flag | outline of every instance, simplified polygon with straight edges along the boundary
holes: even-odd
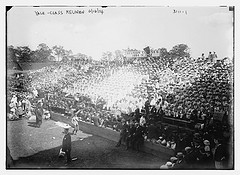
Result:
[[[150,47],[148,45],[147,47],[143,49],[146,53],[148,55],[150,55]]]

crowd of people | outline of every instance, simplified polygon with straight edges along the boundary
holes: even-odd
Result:
[[[199,133],[195,133],[192,140],[191,145],[186,144],[184,149],[179,152],[176,153],[174,157],[170,157],[168,161],[163,165],[160,166],[160,169],[225,169],[229,166],[228,161],[229,157],[229,153],[227,149],[226,145],[221,137],[216,137],[214,138],[214,142],[212,143],[208,140],[209,136],[210,135],[203,135],[203,138]]]
[[[39,100],[43,103],[43,110],[44,118],[49,119],[50,115],[49,111],[61,113],[72,120],[75,116],[75,126],[78,119],[86,122],[90,122],[99,127],[107,127],[120,132],[120,139],[117,146],[121,145],[122,141],[126,142],[126,149],[132,148],[139,151],[144,142],[144,140],[167,147],[175,151],[176,157],[172,158],[161,168],[180,168],[186,161],[192,168],[214,168],[214,163],[209,166],[204,164],[210,159],[212,163],[217,160],[214,152],[220,141],[227,148],[231,134],[231,124],[230,119],[232,108],[232,98],[233,71],[232,64],[220,61],[214,62],[210,59],[209,60],[185,58],[177,60],[158,59],[149,57],[145,59],[136,59],[132,62],[122,64],[105,62],[89,61],[85,60],[81,62],[70,62],[48,66],[36,71],[32,71],[24,75],[22,74],[11,77],[8,86],[8,116],[10,120],[18,119],[24,116],[28,118],[36,113],[35,106],[38,106]],[[181,123],[189,123],[187,127],[181,127],[177,124],[170,124],[169,120]],[[229,157],[228,150],[224,148],[224,163]]]

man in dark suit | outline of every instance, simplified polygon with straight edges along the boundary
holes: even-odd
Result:
[[[66,164],[70,163],[71,161],[71,137],[69,133],[69,129],[70,128],[66,127],[64,129],[64,135],[65,133],[62,143],[62,151],[66,153],[67,159]]]
[[[132,140],[133,148],[137,148],[136,149],[139,153],[140,149],[140,148],[144,143],[144,136],[143,138],[144,132],[144,127],[139,125],[139,123],[136,123],[135,126],[136,126],[136,130],[133,136],[133,142]]]
[[[145,109],[147,116],[149,113],[150,103],[149,98],[145,103]]]
[[[138,122],[139,122],[141,116],[140,115],[140,109],[138,107],[135,111],[135,117]]]
[[[123,121],[123,124],[121,128],[119,141],[118,142],[116,146],[117,147],[119,147],[121,144],[121,142],[126,140],[127,131],[128,125],[126,121]]]
[[[214,138],[215,145],[216,143],[214,154],[215,168],[218,169],[224,169],[224,164],[227,158],[227,151],[226,147],[223,143],[223,140],[220,138],[216,138],[215,140]]]
[[[131,120],[130,125],[127,130],[126,145],[127,146],[126,149],[127,151],[131,145],[132,148],[132,143],[134,135],[134,134],[136,130],[135,126]]]

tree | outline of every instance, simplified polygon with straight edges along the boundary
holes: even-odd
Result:
[[[174,59],[181,59],[185,57],[189,58],[190,56],[190,48],[185,44],[177,44],[179,45],[175,45],[169,52],[171,58]]]
[[[159,49],[160,53],[160,58],[169,58],[169,53],[166,48],[161,48]]]
[[[113,56],[112,52],[108,51],[106,52],[104,52],[102,56],[102,60],[104,61],[108,61],[108,62],[113,60]]]
[[[49,58],[53,55],[51,55],[52,51],[45,43],[40,43],[42,44],[39,44],[36,51],[34,51],[34,53],[32,55],[32,60],[35,62],[46,62],[51,60],[53,58]]]
[[[68,61],[70,60],[70,56],[72,53],[72,51],[70,50],[66,50],[62,47],[64,46],[55,46],[57,45],[53,46],[52,50],[53,50],[54,55],[56,55],[58,59],[56,60],[59,61]],[[62,59],[60,60],[60,57]]]
[[[123,60],[123,56],[124,58],[122,51],[118,50],[117,49],[114,53],[114,60],[122,62]]]
[[[15,54],[19,62],[27,62],[31,61],[31,55],[32,53],[31,49],[27,46],[19,46],[21,47],[17,47],[16,50]]]
[[[62,59],[64,55],[64,51],[63,46],[59,46],[55,45],[55,47],[54,45],[52,49],[54,54],[55,55],[56,55],[58,59],[56,60],[59,61],[60,61],[60,57]]]
[[[77,53],[74,57],[76,58],[73,60],[78,60],[78,61],[82,60],[86,60],[87,59],[87,55],[81,53]]]
[[[13,60],[13,62],[17,61],[16,52],[16,48],[15,50],[14,46],[10,45],[12,46],[8,46],[7,49],[7,60],[8,62],[12,62]]]
[[[63,53],[62,57],[62,61],[69,61],[70,60],[70,56],[72,53],[72,51],[70,50],[64,50]]]

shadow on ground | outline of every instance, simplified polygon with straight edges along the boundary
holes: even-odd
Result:
[[[96,136],[92,136],[82,140],[72,141],[72,157],[76,157],[78,159],[67,165],[65,165],[65,161],[63,158],[59,158],[58,155],[61,146],[39,152],[33,155],[26,157],[21,157],[14,161],[14,166],[10,168],[17,169],[56,169],[60,168],[67,169],[65,168],[82,169],[159,169],[160,165],[164,164],[168,158],[161,158],[142,152],[138,153],[134,150],[125,150],[125,147],[123,146],[116,148],[115,146],[115,142],[102,138]]]

